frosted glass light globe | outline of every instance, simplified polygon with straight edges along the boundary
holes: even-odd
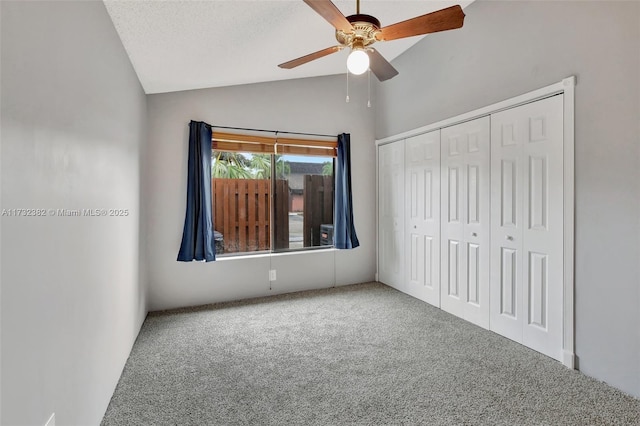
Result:
[[[365,51],[361,50],[353,50],[349,55],[347,61],[347,67],[350,72],[355,75],[360,75],[364,73],[369,67],[369,57]]]

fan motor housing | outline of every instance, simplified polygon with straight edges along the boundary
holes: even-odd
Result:
[[[339,43],[345,46],[352,46],[353,42],[357,40],[361,41],[363,46],[365,47],[375,42],[377,33],[380,31],[380,21],[376,18],[372,16],[364,14],[356,14],[345,17],[352,24],[353,30],[347,33],[341,30],[336,30],[336,38]]]

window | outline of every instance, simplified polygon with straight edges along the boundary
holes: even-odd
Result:
[[[277,252],[327,247],[332,246],[334,194],[334,172],[335,142],[267,138],[259,136],[235,135],[214,133],[212,149],[212,190],[213,218],[217,253],[224,255],[255,252]]]

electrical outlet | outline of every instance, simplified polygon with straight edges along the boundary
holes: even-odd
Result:
[[[276,281],[277,278],[276,274],[276,270],[274,269],[269,271],[269,280],[272,281]]]
[[[52,413],[50,417],[46,423],[45,426],[55,426],[55,413]]]

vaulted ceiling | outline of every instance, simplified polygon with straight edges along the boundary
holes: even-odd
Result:
[[[103,0],[146,93],[157,93],[337,74],[345,72],[348,51],[344,50],[290,70],[278,68],[278,64],[337,44],[333,27],[301,0],[168,1],[164,0]],[[361,13],[375,16],[385,26],[457,4],[465,7],[473,1],[389,0],[361,0]],[[375,47],[387,60],[391,61],[423,37],[412,38],[376,43]],[[344,16],[356,13],[356,0],[333,0]]]

